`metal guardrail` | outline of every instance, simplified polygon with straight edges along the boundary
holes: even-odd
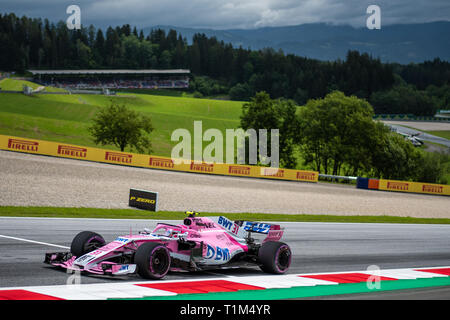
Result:
[[[323,174],[319,174],[319,178],[323,178],[340,179],[350,181],[356,181],[358,177],[350,176],[345,176],[333,175]]]

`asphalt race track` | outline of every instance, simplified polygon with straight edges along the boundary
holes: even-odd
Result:
[[[160,192],[160,210],[171,210],[182,211],[191,209],[203,212],[254,212],[279,213],[391,215],[421,217],[450,217],[450,197],[363,190],[354,187],[322,183],[316,184],[171,172],[119,166],[10,152],[0,151],[0,175],[2,179],[0,205],[29,206],[54,206],[116,208],[127,208],[129,188],[138,188]],[[382,269],[450,266],[450,225],[326,223],[290,223],[281,224],[286,228],[284,239],[291,247],[294,255],[290,273],[310,273],[366,270],[370,266],[375,265]],[[24,286],[65,285],[72,275],[42,263],[46,252],[68,251],[73,237],[79,232],[85,230],[95,231],[103,235],[106,241],[112,241],[115,237],[155,226],[155,220],[139,220],[0,217],[0,288]],[[170,273],[166,279],[187,279],[211,277],[235,277],[262,274],[258,268],[189,273]],[[81,284],[117,281],[141,281],[138,276],[115,278],[82,275]],[[439,297],[438,289],[432,288],[428,290],[416,290],[407,297]],[[450,299],[450,290],[439,291],[443,297]],[[394,293],[384,294],[379,297],[399,297]]]
[[[403,125],[398,125],[394,122],[392,121],[388,123],[388,127],[389,126],[397,130],[397,132],[406,134],[411,135],[418,135],[418,138],[425,141],[428,141],[440,144],[445,146],[450,149],[450,140],[437,136],[427,133],[421,131],[417,129],[405,127],[403,123],[401,124]],[[414,126],[414,123],[410,124]],[[448,123],[444,123],[443,125],[444,125]]]
[[[450,225],[377,224],[323,223],[291,223],[282,223],[285,228],[284,241],[290,245],[294,255],[289,273],[300,273],[354,271],[366,270],[370,265],[376,265],[382,269],[397,268],[446,266],[450,264]],[[157,224],[155,220],[127,220],[35,218],[18,218],[0,217],[0,287],[43,285],[65,285],[71,275],[42,263],[46,252],[65,251],[69,249],[54,247],[49,245],[69,247],[72,239],[78,232],[85,230],[95,231],[103,235],[106,241],[112,241],[116,236],[129,234],[130,228],[134,234],[145,227],[152,228]],[[210,272],[180,273],[170,273],[166,279],[190,279],[210,277],[237,277],[247,275],[261,275],[261,270],[255,269],[226,270]],[[81,276],[81,284],[117,281],[141,281],[137,275],[114,279],[96,276]],[[25,240],[41,242],[43,243],[27,242]],[[4,238],[5,236],[22,239]]]

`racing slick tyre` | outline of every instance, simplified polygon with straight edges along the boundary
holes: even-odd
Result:
[[[134,261],[137,266],[137,271],[140,276],[146,279],[161,279],[168,273],[171,264],[171,260],[170,253],[166,246],[160,243],[156,242],[147,242],[140,245],[136,252],[134,257]]]
[[[95,232],[87,231],[82,231],[75,236],[72,242],[71,247],[71,252],[74,256],[79,257],[87,253],[92,251],[105,245],[105,241],[103,237]]]
[[[291,251],[288,245],[282,242],[274,241],[267,241],[262,244],[258,252],[258,258],[260,265],[261,270],[267,273],[282,274],[288,270],[291,263]]]

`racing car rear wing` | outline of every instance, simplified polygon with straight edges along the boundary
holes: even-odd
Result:
[[[238,220],[234,222],[243,227],[243,229],[249,232],[261,233],[262,234],[267,234],[267,237],[262,242],[271,241],[279,241],[282,237],[284,232],[283,228],[279,225],[248,221]]]
[[[236,220],[235,223],[244,228],[244,230],[251,232],[266,234],[268,234],[271,229],[276,230],[280,230],[280,226],[278,225],[273,225],[265,223],[248,221],[240,220]]]
[[[221,216],[217,218],[219,219],[214,219],[218,225],[233,235],[240,238],[244,238],[246,233],[255,232],[253,233],[268,234],[264,241],[277,241],[282,238],[283,233],[283,229],[279,225],[256,222],[240,220],[232,221],[225,217]]]

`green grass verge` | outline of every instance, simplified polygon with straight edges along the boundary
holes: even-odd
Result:
[[[157,296],[132,299],[111,299],[114,300],[269,300],[290,299],[347,294],[367,293],[370,292],[374,293],[386,291],[412,289],[429,287],[446,286],[450,286],[450,277],[442,278],[431,278],[407,280],[383,281],[380,282],[380,289],[368,289],[366,282],[358,283],[348,283],[336,285],[322,285],[303,287],[282,288],[261,290],[243,290],[235,292],[222,292],[199,294],[181,294],[174,296]]]
[[[185,218],[184,212],[176,211],[165,211],[151,212],[142,210],[128,209],[109,209],[87,208],[44,207],[24,207],[4,206],[0,208],[0,216],[21,217],[47,217],[70,218],[99,218],[122,219],[146,219],[169,220],[181,220]],[[406,217],[384,216],[349,216],[327,215],[289,214],[242,213],[230,213],[202,212],[201,216],[218,216],[223,215],[233,220],[269,221],[291,222],[334,222],[357,223],[403,223],[426,224],[450,224],[450,219],[440,218],[422,218]]]
[[[444,130],[436,131],[432,130],[434,131],[424,131],[429,134],[437,136],[450,140],[450,130]]]
[[[173,148],[179,141],[171,141],[172,131],[183,127],[193,133],[193,121],[202,121],[203,132],[212,128],[222,131],[224,151],[226,144],[226,129],[234,129],[239,128],[243,102],[208,99],[195,99],[185,92],[179,92],[167,90],[153,90],[134,92],[121,92],[114,96],[80,94],[64,95],[38,95],[26,96],[22,94],[0,94],[0,134],[74,144],[83,146],[119,150],[114,145],[96,146],[88,130],[96,113],[102,108],[113,103],[124,104],[132,109],[150,117],[155,130],[150,135],[153,149],[152,154],[162,156],[170,157]],[[6,79],[0,84],[7,89],[19,89],[24,83],[31,84],[24,81]],[[303,165],[301,154],[297,152],[298,164],[297,169],[312,169]],[[211,142],[203,142],[202,150]],[[126,152],[135,151],[127,148]],[[194,150],[194,139],[191,142]]]
[[[26,85],[30,87],[35,90],[36,89],[41,86],[41,85],[28,81],[24,80],[12,79],[8,78],[0,81],[0,87],[2,90],[11,91],[22,91],[23,89],[23,85]],[[53,87],[45,87],[44,91],[49,92],[63,92],[67,90]]]
[[[188,92],[187,90],[177,89],[164,89],[158,88],[160,89],[121,89],[113,90],[120,93],[136,93],[140,94],[157,95],[162,96],[181,97],[189,97],[193,98],[193,93]]]
[[[88,130],[96,113],[102,108],[112,103],[123,104],[136,111],[149,116],[155,129],[150,136],[153,148],[153,154],[163,156],[170,156],[172,149],[178,142],[171,141],[171,133],[178,128],[185,128],[193,133],[193,121],[202,121],[203,127],[203,132],[211,128],[219,129],[225,138],[225,129],[234,129],[239,127],[242,102],[205,99],[196,99],[185,96],[170,96],[129,93],[120,93],[116,96],[91,95],[85,94],[61,95],[45,95],[39,94],[28,96],[18,94],[0,93],[0,134],[68,143],[91,147],[96,146]],[[6,79],[1,82],[2,89],[16,89],[29,82]],[[113,146],[105,146],[106,149],[118,150]],[[210,142],[204,142],[205,146]]]

